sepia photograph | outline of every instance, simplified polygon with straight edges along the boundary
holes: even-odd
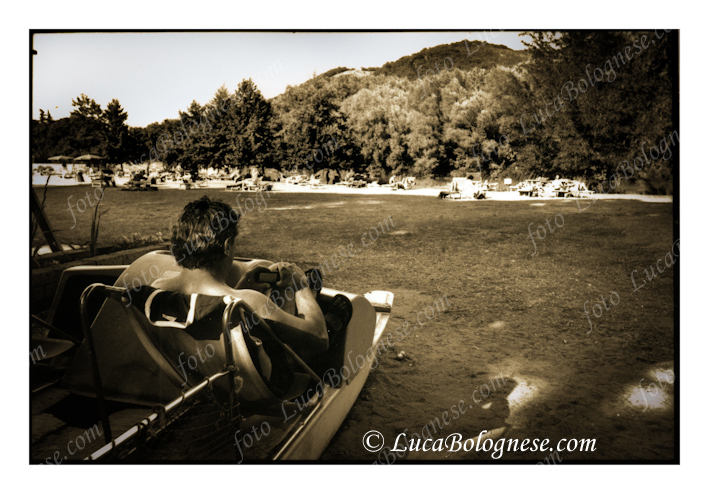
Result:
[[[525,466],[680,465],[679,314],[680,30],[675,23],[658,29],[619,20],[617,28],[563,28],[577,24],[556,19],[541,28],[400,28],[269,27],[266,23],[238,29],[29,29],[29,301],[30,361],[28,381],[29,465],[268,465],[278,473],[287,464],[421,466],[423,472],[441,465],[510,465],[514,472]]]

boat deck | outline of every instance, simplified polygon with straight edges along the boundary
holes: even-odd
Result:
[[[371,358],[363,370],[347,380],[347,384],[337,389],[325,384],[320,400],[315,395],[306,405],[304,397],[274,409],[269,415],[249,414],[247,410],[240,410],[244,417],[237,436],[236,428],[214,428],[219,422],[219,409],[211,408],[207,413],[197,412],[195,406],[169,442],[162,439],[173,432],[168,432],[138,451],[137,456],[130,457],[127,461],[150,462],[191,461],[203,459],[210,461],[236,463],[269,461],[275,459],[317,459],[339,428],[358,396],[366,380],[372,363]],[[40,362],[32,366],[31,432],[30,462],[57,464],[82,461],[106,444],[96,399],[73,394],[61,388],[59,381],[65,363],[60,358],[51,361],[54,365],[47,365]],[[106,400],[108,418],[114,440],[153,413],[154,408]],[[375,348],[387,324],[393,295],[387,292],[375,292],[366,295],[377,309],[372,348]],[[208,438],[191,436],[185,431],[210,431]],[[211,456],[190,456],[197,449],[208,452]]]

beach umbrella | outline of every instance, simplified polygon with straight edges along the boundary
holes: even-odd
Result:
[[[89,154],[83,155],[73,159],[76,161],[86,161],[97,160],[101,160],[105,159],[104,157],[96,155]]]
[[[50,161],[69,162],[74,160],[74,158],[68,156],[61,155],[57,156],[49,157],[48,160]]]

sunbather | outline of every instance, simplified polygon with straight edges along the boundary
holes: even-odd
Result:
[[[237,280],[238,273],[233,263],[237,250],[237,240],[239,214],[228,205],[219,201],[213,201],[206,197],[190,203],[183,210],[172,230],[172,254],[182,268],[177,275],[156,280],[151,286],[161,289],[189,294],[194,293],[241,298],[261,317],[268,320],[277,336],[290,345],[305,359],[327,350],[329,343],[325,320],[315,297],[316,291],[308,287],[308,280],[302,269],[291,263],[276,263],[265,266],[280,273],[280,280],[276,285],[279,292],[275,301],[267,296],[270,286],[256,283],[254,267]]]

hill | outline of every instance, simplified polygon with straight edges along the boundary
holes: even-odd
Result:
[[[466,71],[476,68],[492,68],[499,65],[509,67],[514,66],[529,59],[529,54],[523,50],[515,51],[503,45],[498,45],[477,41],[462,41],[460,42],[427,48],[415,54],[403,57],[393,62],[388,62],[376,71],[377,75],[389,75],[411,79],[417,79],[419,74],[423,77],[428,69],[436,70],[436,62],[439,70],[456,68]]]
[[[379,75],[399,77],[413,80],[418,78],[420,74],[423,78],[429,68],[437,73],[439,70],[457,68],[463,71],[467,71],[476,68],[489,69],[498,66],[512,67],[529,60],[529,54],[524,50],[513,50],[506,46],[493,44],[482,41],[463,41],[455,43],[440,45],[430,48],[426,48],[412,55],[403,57],[393,62],[387,62],[381,67],[375,67],[356,69],[345,67],[334,68],[309,80],[305,84],[318,79],[329,79],[335,77],[354,75],[360,77],[370,75]]]

